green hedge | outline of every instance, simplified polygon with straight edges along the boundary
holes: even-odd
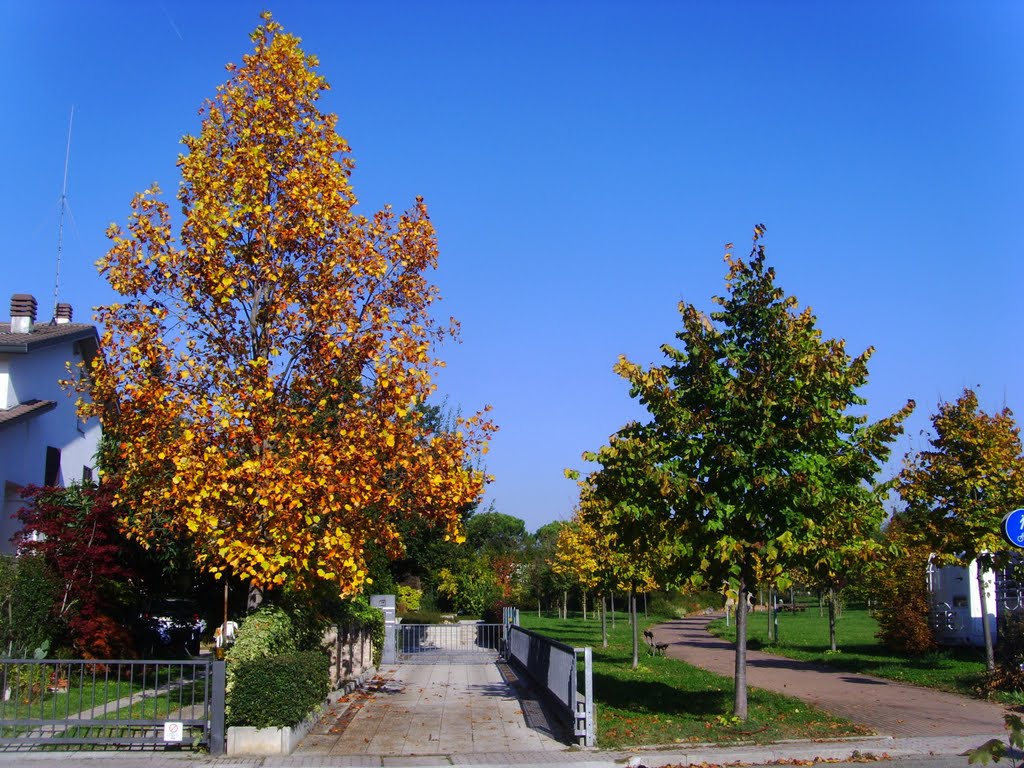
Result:
[[[235,662],[232,689],[229,693],[227,726],[284,727],[296,725],[325,701],[330,689],[329,660],[324,653],[317,651],[306,651]]]
[[[275,605],[267,605],[261,607],[244,619],[238,630],[236,642],[228,649],[227,658],[229,662],[244,662],[266,657],[293,653],[298,650],[292,620],[285,611]]]

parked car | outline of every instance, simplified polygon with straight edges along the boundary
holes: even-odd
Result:
[[[202,636],[206,629],[206,622],[200,615],[198,605],[192,600],[185,598],[162,598],[156,601],[140,617],[141,640],[140,649],[144,655],[198,655]]]

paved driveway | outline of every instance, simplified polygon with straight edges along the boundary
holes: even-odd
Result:
[[[552,752],[569,749],[560,728],[546,717],[543,709],[505,664],[474,664],[397,665],[385,668],[371,683],[334,704],[296,750],[295,755],[440,755],[478,753],[494,754]]]

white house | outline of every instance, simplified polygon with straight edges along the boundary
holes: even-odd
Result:
[[[72,307],[67,304],[57,304],[57,317],[44,324],[36,323],[36,300],[30,294],[15,294],[11,301],[11,321],[0,325],[0,486],[3,496],[0,512],[0,554],[14,553],[11,537],[21,528],[14,516],[23,506],[21,490],[26,485],[66,485],[73,481],[91,479],[101,431],[98,420],[81,421],[77,416],[74,397],[63,390],[58,380],[69,378],[68,365],[91,360],[98,350],[98,335],[94,326],[72,322]]]
[[[971,561],[968,567],[935,565],[934,556],[929,560],[927,575],[930,609],[929,621],[937,642],[942,645],[960,645],[983,646],[983,615],[988,620],[994,643],[998,641],[998,629],[1002,621],[1010,615],[1024,612],[1024,584],[1020,583],[1022,560],[1015,556],[1007,566],[984,574],[985,600],[983,605],[977,583],[978,560]]]

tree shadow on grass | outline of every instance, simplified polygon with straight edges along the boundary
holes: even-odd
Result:
[[[621,710],[690,717],[702,720],[726,713],[730,709],[732,692],[723,690],[683,691],[676,687],[655,681],[624,680],[610,675],[595,672],[593,676],[595,690],[600,691],[600,703]]]

